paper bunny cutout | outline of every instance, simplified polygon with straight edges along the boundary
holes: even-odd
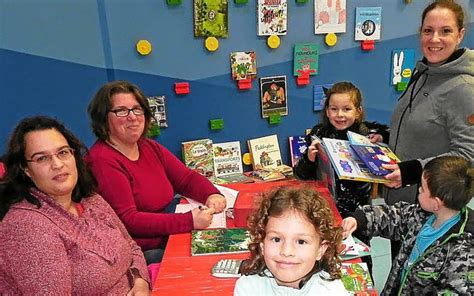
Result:
[[[392,84],[395,85],[402,80],[401,74],[403,61],[404,59],[404,52],[402,51],[401,50],[399,58],[397,53],[394,53],[393,60],[393,75]]]

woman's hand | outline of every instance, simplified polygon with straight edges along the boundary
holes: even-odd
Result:
[[[343,239],[347,238],[350,235],[357,229],[357,223],[356,219],[352,217],[348,217],[348,218],[343,219],[342,223],[342,227],[343,231],[342,233]]]
[[[317,140],[313,140],[311,144],[308,148],[307,156],[309,161],[314,162],[315,162],[317,154],[318,151],[317,146],[320,142]]]
[[[400,169],[398,165],[399,164],[383,164],[382,167],[388,170],[392,170],[392,173],[387,174],[384,179],[390,180],[390,183],[387,183],[384,185],[390,188],[400,188],[402,184],[402,181]]]
[[[207,199],[205,205],[209,208],[213,208],[217,214],[223,211],[226,207],[226,201],[225,197],[220,194],[211,194]]]
[[[193,222],[194,229],[202,229],[207,228],[211,224],[213,215],[215,211],[213,208],[201,207],[199,208],[195,208],[192,210]]]
[[[127,296],[146,296],[150,295],[150,290],[149,285],[144,279],[140,278],[136,278],[134,282],[134,284],[132,288],[127,294]]]

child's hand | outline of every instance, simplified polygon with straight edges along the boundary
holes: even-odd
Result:
[[[379,134],[371,134],[367,135],[367,137],[371,143],[374,143],[383,142],[383,136]]]
[[[317,154],[318,151],[317,146],[320,142],[317,140],[313,140],[311,144],[308,148],[308,154],[307,152],[308,160],[310,160],[311,162],[315,162]]]
[[[194,229],[202,229],[207,228],[211,224],[213,215],[215,211],[213,208],[201,207],[200,208],[196,208],[191,211],[192,212]]]
[[[342,233],[343,239],[347,238],[350,235],[357,229],[357,223],[356,219],[352,217],[348,217],[348,218],[343,219],[342,223],[342,227],[343,231]]]
[[[225,209],[226,205],[226,201],[225,197],[220,194],[211,194],[207,199],[205,205],[209,208],[213,208],[217,214],[221,212]]]
[[[392,173],[385,175],[385,179],[392,181],[389,183],[387,183],[384,185],[390,188],[400,188],[402,184],[401,173],[398,164],[383,164],[382,167],[388,170],[392,170]]]

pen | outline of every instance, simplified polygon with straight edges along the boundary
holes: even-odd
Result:
[[[203,210],[207,210],[208,208],[208,207],[201,205],[200,204],[198,208],[200,208],[198,209],[202,211]]]

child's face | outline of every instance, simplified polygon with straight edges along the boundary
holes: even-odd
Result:
[[[422,184],[419,188],[418,200],[419,200],[420,205],[425,211],[432,212],[434,211],[434,206],[436,206],[436,199],[432,196],[427,184],[427,182],[423,174],[422,180]]]
[[[309,273],[313,268],[316,262],[320,260],[327,248],[327,244],[322,244],[314,226],[309,220],[294,210],[284,212],[283,216],[275,217],[270,216],[265,229],[266,235],[263,242],[260,244],[266,265],[275,278],[279,285],[297,288],[301,279]]]
[[[338,130],[344,130],[352,126],[356,120],[360,116],[361,110],[360,108],[356,108],[351,98],[349,93],[335,93],[330,96],[329,101],[328,107],[326,109],[326,114],[332,126]]]

